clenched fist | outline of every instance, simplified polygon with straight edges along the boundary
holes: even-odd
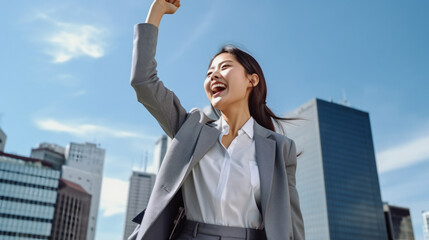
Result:
[[[180,0],[154,0],[153,5],[155,5],[161,9],[162,9],[164,14],[174,14],[179,7],[181,6],[180,4]]]

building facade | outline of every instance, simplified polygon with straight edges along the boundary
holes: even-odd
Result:
[[[168,147],[171,141],[171,139],[166,136],[168,135],[162,134],[156,142],[154,150],[153,158],[153,162],[156,169],[156,171],[157,173],[162,163],[162,161],[166,153]]]
[[[51,165],[36,159],[0,152],[0,239],[5,240],[49,239],[51,232],[54,215],[60,172],[53,169]]]
[[[152,191],[156,176],[155,174],[142,172],[138,171],[133,171],[131,177],[130,176],[129,188],[127,206],[125,222],[124,235],[124,240],[126,240],[133,231],[136,228],[137,224],[131,221],[135,216],[139,214],[142,210],[146,208],[148,202]]]
[[[424,211],[422,212],[423,222],[423,226],[424,240],[429,240],[429,211]]]
[[[58,190],[58,195],[56,204],[56,208],[50,240],[64,239],[65,240],[79,240],[86,239],[88,224],[91,201],[91,195],[88,193],[79,185],[64,179],[60,179]]]
[[[3,152],[5,147],[6,141],[7,136],[6,135],[2,130],[0,127],[0,152]]]
[[[386,223],[387,232],[389,240],[414,240],[414,235],[412,223],[409,209],[407,208],[389,205],[388,203],[384,203],[383,206]]]
[[[49,163],[53,165],[56,170],[60,170],[60,172],[63,164],[64,166],[65,162],[65,148],[57,145],[56,144],[46,143],[42,143],[37,145],[37,147],[32,149],[31,152],[30,157],[40,159]]]
[[[76,143],[69,143],[66,147],[65,153],[66,159],[66,164],[67,166],[83,170],[92,173],[96,174],[101,175],[103,174],[103,170],[105,155],[105,150],[99,147],[95,144],[86,142],[82,144]]]
[[[85,143],[81,144],[75,143],[71,143],[66,146],[65,155],[66,162],[62,169],[62,178],[80,185],[83,189],[91,195],[91,203],[87,234],[86,240],[94,240],[95,238],[96,226],[100,200],[102,181],[103,169],[105,154],[105,150],[100,148],[96,144],[90,143]]]
[[[296,180],[305,227],[306,239],[311,240],[358,240],[362,239],[371,240],[387,240],[386,227],[384,217],[370,123],[368,113],[342,105],[317,99],[313,99],[285,116],[301,118],[284,126],[287,136],[295,140],[297,147],[297,152],[302,154],[298,157],[297,163]]]

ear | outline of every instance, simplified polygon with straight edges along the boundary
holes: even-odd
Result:
[[[249,83],[250,83],[252,87],[256,87],[259,83],[259,77],[256,73],[252,73],[254,74],[250,75],[249,79]]]

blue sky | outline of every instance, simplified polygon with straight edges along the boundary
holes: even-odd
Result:
[[[242,0],[192,1],[182,0],[182,6],[175,15],[168,15],[163,18],[160,28],[157,55],[159,77],[177,94],[185,108],[203,107],[208,104],[203,88],[203,81],[210,58],[223,44],[232,43],[250,52],[262,65],[268,84],[268,105],[280,116],[315,97],[340,102],[346,96],[352,106],[370,113],[383,201],[410,208],[416,239],[423,239],[421,210],[429,210],[428,176],[429,166],[429,58],[429,1],[308,1]],[[32,147],[41,142],[50,142],[64,146],[70,142],[96,142],[106,149],[103,190],[97,230],[97,239],[122,239],[128,179],[132,169],[140,167],[147,150],[150,160],[155,141],[163,132],[157,123],[136,100],[135,94],[129,83],[132,49],[133,25],[145,21],[151,1],[46,1],[25,1],[1,1],[0,6],[0,26],[2,30],[0,60],[0,126],[8,136],[5,151],[28,156]]]

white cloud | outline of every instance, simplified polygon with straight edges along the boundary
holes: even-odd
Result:
[[[155,137],[139,134],[129,131],[120,130],[98,125],[90,124],[65,123],[52,119],[36,119],[36,124],[40,129],[49,131],[67,133],[79,137],[84,137],[86,138],[95,136],[100,137],[128,138],[133,138],[155,140]]]
[[[377,162],[379,173],[387,172],[404,167],[410,166],[429,159],[429,136],[424,136],[391,148],[383,151],[377,154]]]
[[[52,55],[54,63],[61,63],[69,61],[69,60],[83,56],[88,56],[94,58],[99,58],[105,55],[104,40],[107,32],[104,28],[98,27],[88,24],[79,24],[63,22],[53,19],[45,14],[38,14],[35,18],[46,20],[54,26],[53,30],[49,33],[45,40],[49,45],[49,49],[47,50],[47,54]]]
[[[104,177],[102,187],[100,205],[100,209],[105,217],[111,216],[117,214],[121,214],[125,213],[128,195],[129,183],[125,181],[119,179]]]

